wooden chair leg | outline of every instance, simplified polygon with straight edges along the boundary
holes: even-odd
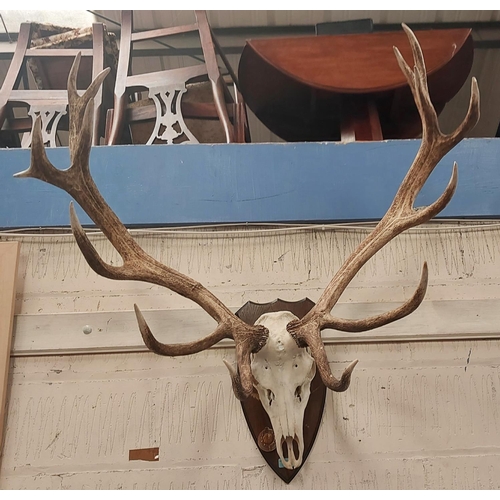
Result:
[[[112,117],[111,128],[107,142],[107,145],[115,145],[120,144],[121,138],[123,131],[124,126],[125,118],[127,95],[123,93],[123,95],[119,97],[115,96],[114,103],[114,111]]]
[[[102,23],[94,23],[92,26],[93,36],[92,34],[93,40],[93,73],[92,78],[95,79],[98,74],[104,69],[104,31]],[[100,143],[101,132],[103,128],[102,125],[102,113],[103,91],[103,86],[101,86],[94,99],[95,104],[94,109],[93,145],[99,145]]]
[[[217,111],[226,136],[226,140],[229,144],[234,141],[234,137],[232,128],[227,111],[226,102],[224,96],[224,86],[223,79],[220,73],[216,57],[214,43],[211,34],[210,28],[205,11],[195,11],[197,20],[201,44],[209,79],[212,84],[213,96]]]
[[[121,22],[122,28],[120,42],[120,49],[114,94],[114,112],[112,116],[111,128],[109,134],[106,144],[111,145],[115,145],[120,144],[125,124],[125,116],[127,101],[126,80],[129,68],[133,26],[133,11],[122,11],[121,16]]]
[[[228,114],[226,104],[222,87],[222,76],[219,75],[219,79],[215,82],[211,80],[212,87],[214,99],[215,104],[217,112],[225,133],[226,137],[226,142],[230,143],[234,142],[234,136],[231,123]]]
[[[236,110],[236,115],[238,118],[234,123],[235,129],[235,133],[238,137],[237,142],[246,143],[251,143],[250,131],[246,109],[244,102],[243,97],[236,86],[235,87],[236,102],[235,106]]]
[[[109,139],[111,131],[112,122],[113,120],[114,111],[113,109],[109,109],[106,114],[105,125],[104,143],[109,145]]]

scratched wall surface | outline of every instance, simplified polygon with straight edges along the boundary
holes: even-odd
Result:
[[[211,289],[228,305],[239,307],[249,300],[266,302],[279,297],[286,300],[298,300],[307,295],[315,301],[337,269],[369,232],[370,228],[340,228],[336,226],[318,226],[298,228],[255,229],[251,226],[246,228],[169,231],[163,233],[139,232],[133,234],[144,249],[163,263],[189,275]],[[485,223],[464,222],[429,225],[411,230],[393,240],[370,260],[360,271],[342,297],[341,302],[395,301],[407,299],[414,292],[424,260],[429,264],[429,286],[426,298],[440,300],[466,298],[500,298],[500,284],[497,269],[500,258],[500,223],[495,220]],[[162,288],[145,283],[112,281],[98,276],[89,268],[71,235],[39,235],[12,236],[2,233],[0,239],[6,241],[19,238],[22,243],[19,268],[19,279],[22,289],[17,295],[16,314],[28,314],[132,309],[132,303],[137,297],[144,298],[141,307],[153,309],[193,307],[191,302]],[[90,234],[91,240],[102,257],[112,264],[121,263],[120,257],[101,234]]]
[[[326,345],[333,371],[337,374],[353,359],[359,359],[350,389],[343,394],[329,393],[319,436],[305,466],[288,487],[266,466],[247,429],[239,403],[234,397],[222,358],[234,359],[232,348],[211,349],[196,355],[175,359],[163,358],[147,352],[53,356],[13,356],[5,442],[0,468],[0,488],[83,489],[107,488],[212,489],[439,489],[500,488],[500,417],[498,404],[500,339],[426,341],[424,331],[420,342]],[[232,308],[249,300],[265,302],[280,297],[288,300],[317,299],[330,276],[366,233],[366,229],[248,230],[230,230],[138,235],[139,243],[157,258],[205,283]],[[364,268],[340,300],[345,303],[396,302],[410,296],[417,282],[423,260],[428,260],[430,280],[427,301],[475,301],[500,299],[500,225],[492,220],[487,224],[460,223],[416,229],[394,240]],[[53,319],[35,335],[58,335],[62,317],[100,311],[124,313],[137,301],[143,309],[190,309],[191,303],[147,284],[108,281],[89,270],[72,239],[65,236],[1,236],[1,240],[22,240],[16,308],[16,318],[49,315]],[[159,447],[159,462],[129,461],[129,449]],[[117,256],[98,234],[91,237],[106,260],[117,263]],[[64,343],[77,349],[86,335],[68,336]]]
[[[328,394],[326,409],[318,437],[307,463],[289,486],[285,486],[265,464],[247,430],[239,404],[232,394],[222,358],[233,356],[225,350],[214,350],[184,359],[166,360],[152,354],[135,354],[15,359],[12,364],[13,377],[1,478],[1,488],[133,488],[146,489],[229,488],[382,489],[499,488],[500,419],[497,394],[500,390],[498,370],[499,341],[371,345],[327,350],[337,374],[346,362],[357,357],[361,359],[349,390],[341,394]],[[127,450],[155,446],[160,448],[159,462],[129,462]]]

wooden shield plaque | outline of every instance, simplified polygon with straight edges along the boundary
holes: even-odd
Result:
[[[307,459],[315,440],[320,425],[325,403],[327,390],[317,371],[315,376],[311,382],[311,394],[305,411],[303,435],[304,441],[304,450],[302,464],[298,468],[291,470],[283,467],[274,444],[274,435],[269,417],[262,405],[255,389],[252,396],[241,402],[244,415],[255,442],[263,457],[276,474],[286,483],[290,483],[297,474]],[[253,324],[264,313],[283,311],[289,311],[301,319],[315,304],[308,298],[296,302],[289,302],[279,299],[272,302],[261,304],[249,301],[237,311],[236,315],[249,324]]]

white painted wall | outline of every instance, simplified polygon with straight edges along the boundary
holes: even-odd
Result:
[[[137,301],[159,339],[190,339],[210,330],[211,318],[195,310],[190,302],[152,285],[109,281],[92,273],[70,236],[0,236],[0,240],[22,240],[17,297],[14,345],[5,444],[0,469],[0,488],[269,488],[274,489],[363,488],[499,488],[500,480],[496,471],[500,453],[500,416],[498,407],[500,334],[497,327],[500,308],[500,223],[483,225],[430,225],[397,238],[365,267],[342,298],[334,313],[356,316],[391,308],[411,295],[419,279],[421,264],[428,260],[430,280],[426,301],[412,316],[370,333],[357,335],[347,344],[348,335],[329,331],[324,334],[333,371],[337,374],[353,359],[360,358],[350,389],[342,394],[329,393],[323,422],[315,445],[305,466],[288,487],[265,464],[249,433],[238,401],[234,398],[222,359],[234,357],[229,343],[200,354],[176,359],[164,358],[145,351],[130,312]],[[309,229],[176,232],[172,234],[143,234],[137,239],[153,256],[204,283],[233,309],[250,300],[264,302],[280,297],[287,300],[317,299],[335,269],[361,239],[366,229]],[[129,449],[159,446],[159,462],[128,461]],[[92,237],[106,260],[117,262],[116,253],[97,235]],[[90,336],[82,333],[84,324],[94,327]]]

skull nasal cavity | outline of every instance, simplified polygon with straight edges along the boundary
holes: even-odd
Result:
[[[297,386],[295,390],[295,397],[301,402],[302,399],[301,394],[302,390],[302,386]]]
[[[297,438],[295,435],[293,439],[289,438],[291,437],[286,438],[282,438],[281,443],[283,457],[287,462],[293,458],[296,462],[299,458],[299,448]],[[288,446],[290,442],[291,446],[291,450],[294,456],[292,457],[289,456],[289,450]]]
[[[273,401],[275,397],[274,393],[270,390],[268,388],[267,392],[267,396],[269,404],[269,406],[271,406]]]

